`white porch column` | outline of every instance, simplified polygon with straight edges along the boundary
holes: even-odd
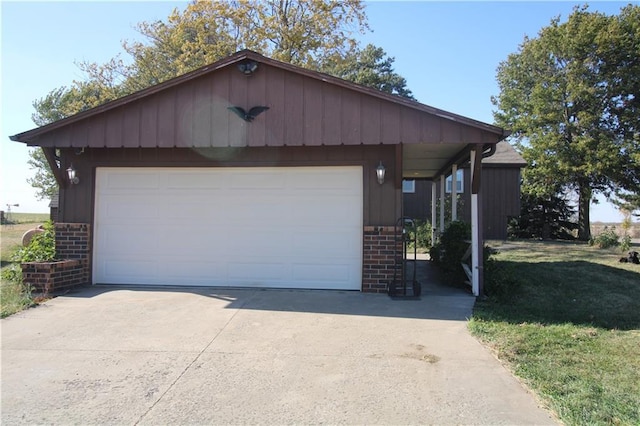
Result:
[[[437,197],[436,193],[437,187],[435,180],[432,181],[431,198],[431,222],[432,228],[431,226],[432,232],[431,230],[432,236],[431,234],[432,239],[431,240],[433,245],[435,242],[435,236],[437,228],[437,222],[436,224],[437,216],[437,208],[436,210]]]
[[[440,181],[440,195],[439,199],[440,201],[440,221],[439,226],[441,234],[443,231],[444,233],[445,225],[445,179],[446,179],[445,175],[442,175]]]
[[[471,209],[472,253],[472,293],[476,296],[480,296],[480,272],[482,257],[480,250],[482,242],[480,240],[480,231],[479,206],[478,191],[471,190]],[[476,155],[483,155],[475,150],[472,150],[470,154],[471,172],[472,179],[479,179],[477,174],[481,171],[476,169]],[[472,182],[472,188],[475,186]]]
[[[452,208],[451,212],[451,220],[456,222],[457,218],[457,166],[455,163],[452,167],[452,173],[451,196],[451,204]]]

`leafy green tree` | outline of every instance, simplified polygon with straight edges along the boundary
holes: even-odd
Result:
[[[589,205],[593,195],[598,192],[610,195],[617,191],[624,190],[635,192],[640,185],[640,153],[638,111],[638,89],[640,82],[640,41],[639,6],[628,5],[617,17],[589,12],[586,7],[576,8],[564,24],[557,18],[540,31],[537,38],[526,38],[517,51],[499,65],[497,75],[500,94],[491,100],[498,109],[494,114],[497,124],[510,129],[523,156],[530,163],[523,173],[531,195],[547,198],[560,192],[575,191],[578,197],[578,238],[584,240],[590,239]]]
[[[369,31],[363,3],[359,0],[258,0],[210,2],[193,0],[183,10],[175,9],[166,20],[138,23],[137,30],[145,37],[143,42],[123,42],[123,48],[128,57],[126,61],[118,56],[103,64],[83,62],[77,65],[85,73],[86,79],[54,90],[34,103],[33,121],[39,126],[55,121],[186,73],[246,48],[276,59],[311,69],[325,72],[384,91],[413,99],[404,79],[392,70],[393,58],[389,58],[383,50],[370,45],[361,51],[353,34]],[[37,150],[32,152],[32,164],[38,173],[29,182],[47,195],[55,191],[55,181],[42,154]]]
[[[47,199],[52,199],[58,191],[57,183],[53,174],[50,169],[47,161],[42,149],[36,148],[29,151],[30,158],[29,158],[28,163],[31,169],[36,171],[35,172],[34,176],[27,179],[28,183],[37,190],[35,195],[38,200]]]
[[[387,56],[386,52],[382,48],[369,44],[364,49],[355,51],[343,57],[328,61],[322,69],[326,73],[366,86],[371,87],[384,92],[401,96],[410,99],[415,100],[411,92],[406,86],[406,79],[400,75],[394,72],[393,65],[395,58]]]
[[[640,194],[636,193],[623,193],[618,195],[614,202],[619,208],[621,210],[637,217],[640,217]]]
[[[127,92],[133,92],[180,75],[244,49],[251,49],[272,58],[314,70],[322,70],[324,64],[331,59],[345,57],[357,48],[357,41],[351,36],[355,33],[364,33],[368,28],[363,3],[359,0],[248,0],[244,1],[215,2],[191,1],[182,12],[176,8],[166,21],[144,22],[138,24],[137,29],[145,38],[144,42],[123,43],[123,48],[131,56],[132,64],[128,65],[114,59],[106,68],[90,64],[84,64],[90,79],[95,80],[102,75],[112,79],[124,77],[123,84]]]

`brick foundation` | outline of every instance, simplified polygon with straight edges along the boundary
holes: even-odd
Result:
[[[395,256],[401,253],[402,247],[401,242],[396,242],[396,228],[393,226],[364,226],[363,264],[362,292],[384,293],[388,291],[388,283],[393,282],[395,265]]]
[[[32,286],[34,290],[47,294],[56,291],[65,290],[77,286],[91,283],[90,268],[90,256],[91,242],[90,225],[82,223],[55,223],[55,232],[56,257],[62,260],[49,262],[31,262],[22,264],[23,282]]]

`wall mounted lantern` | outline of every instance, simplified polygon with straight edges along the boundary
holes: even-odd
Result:
[[[384,166],[382,163],[382,161],[381,160],[376,170],[377,179],[378,183],[382,185],[384,182],[385,177],[385,173],[386,171]]]
[[[77,177],[75,168],[74,168],[72,164],[71,164],[67,170],[68,177],[71,184],[78,184],[79,182],[79,177]]]
[[[245,61],[238,64],[238,68],[243,74],[248,76],[252,74],[257,70],[258,66],[258,64],[254,61]]]

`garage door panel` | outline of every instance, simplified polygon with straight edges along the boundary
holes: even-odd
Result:
[[[287,174],[280,173],[275,170],[271,171],[264,171],[246,170],[246,169],[241,173],[234,173],[230,179],[229,183],[229,187],[234,190],[245,191],[249,190],[253,191],[257,190],[284,189],[286,185]]]
[[[224,185],[224,181],[220,179],[209,179],[207,173],[195,171],[175,171],[167,173],[167,181],[166,185],[167,189],[192,191],[203,190],[210,190],[221,189]]]
[[[225,272],[225,266],[222,262],[217,262],[205,259],[200,260],[182,259],[178,257],[166,261],[161,264],[158,269],[162,276],[174,281],[176,285],[207,282],[212,277],[224,276]]]
[[[352,193],[357,192],[357,188],[352,185],[353,179],[353,173],[349,170],[343,169],[339,167],[334,167],[329,174],[324,171],[319,171],[310,170],[302,175],[296,176],[292,186],[295,189],[307,191],[330,191],[334,193],[341,191]]]
[[[354,231],[349,229],[335,229],[331,231],[321,232],[312,229],[296,232],[292,244],[294,251],[298,256],[314,256],[314,253],[321,252],[331,252],[330,258],[339,257],[348,257],[351,259],[358,256],[353,253],[360,247],[360,240],[355,238],[345,239],[345,233],[354,233]]]
[[[158,244],[158,237],[156,228],[150,225],[145,226],[111,225],[107,225],[100,229],[103,234],[103,238],[97,244],[98,249],[104,253],[114,256],[123,256],[132,255],[137,256],[140,252],[155,251]]]
[[[360,289],[362,261],[362,167],[222,168],[191,169],[183,168],[155,168],[134,170],[122,168],[98,168],[96,174],[96,202],[94,248],[94,282],[105,283],[269,287]]]
[[[155,279],[152,277],[157,276],[157,261],[151,260],[146,261],[140,260],[134,260],[126,258],[105,261],[100,263],[100,268],[106,283],[123,284],[134,284],[140,280]],[[149,283],[154,284],[154,282]]]
[[[156,197],[148,194],[128,195],[105,195],[101,200],[101,205],[102,211],[105,218],[115,221],[126,221],[139,219],[146,220],[153,219],[159,217],[164,208],[164,202]]]
[[[124,171],[121,173],[109,175],[105,180],[104,186],[106,190],[136,191],[150,190],[159,188],[160,183],[158,173],[146,173],[142,170],[138,171],[134,169],[130,169],[130,171]],[[132,186],[132,182],[135,182],[135,190]]]
[[[228,276],[230,280],[240,282],[258,282],[262,281],[279,282],[286,280],[286,265],[283,263],[268,262],[270,263],[245,262],[228,262]]]
[[[302,263],[300,264],[294,264],[292,269],[293,279],[302,282],[342,282],[347,281],[350,277],[350,266],[347,264],[318,264]]]

